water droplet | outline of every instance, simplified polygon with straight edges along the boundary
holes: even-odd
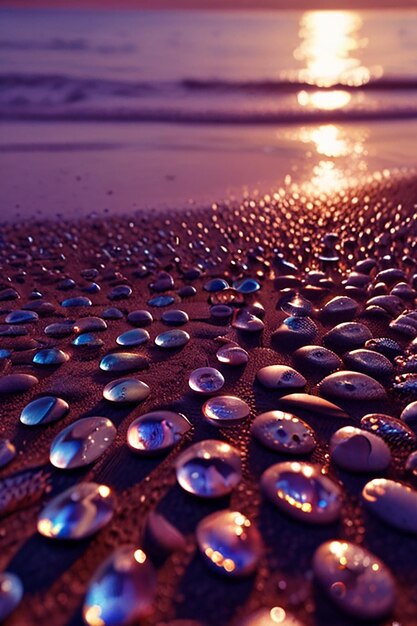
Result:
[[[207,563],[217,573],[231,577],[241,577],[253,574],[257,568],[262,550],[262,542],[260,534],[252,522],[240,512],[224,510],[216,512],[206,517],[199,522],[196,531],[198,546]]]
[[[222,291],[228,289],[230,287],[227,281],[223,279],[219,278],[209,280],[204,286],[204,289],[209,292],[215,292]]]
[[[148,305],[153,306],[157,308],[161,308],[169,305],[175,302],[175,298],[173,296],[167,295],[160,295],[152,298],[147,302]]]
[[[215,426],[222,427],[234,426],[247,418],[250,412],[250,408],[246,402],[235,396],[227,395],[212,397],[203,405],[202,410],[204,415],[209,422]]]
[[[2,376],[0,379],[0,395],[23,393],[27,391],[39,382],[36,377],[28,374],[9,374],[11,375]]]
[[[20,417],[20,422],[28,426],[42,425],[57,421],[65,416],[69,410],[69,404],[62,399],[54,396],[43,396],[32,401],[23,408]]]
[[[232,366],[238,366],[246,364],[248,362],[249,356],[247,352],[237,344],[233,342],[229,342],[219,348],[216,354],[216,357],[219,362]]]
[[[174,329],[167,331],[163,332],[158,335],[155,340],[155,344],[159,347],[167,349],[173,349],[181,347],[185,345],[190,339],[190,335],[185,331],[178,329]]]
[[[316,443],[313,431],[308,424],[292,414],[279,411],[270,411],[257,416],[251,426],[251,432],[254,437],[267,447],[277,452],[293,454],[308,454],[316,447]]]
[[[24,590],[20,579],[15,574],[7,572],[2,572],[0,575],[0,621],[3,622],[15,609],[19,604],[23,596]]]
[[[358,428],[350,426],[346,426],[336,431],[331,438],[330,443],[330,452],[332,461],[345,470],[355,472],[365,472],[382,471],[387,468],[391,460],[391,454],[389,448],[383,439],[370,432],[367,432]]]
[[[196,368],[190,375],[189,380],[189,385],[192,390],[198,393],[207,395],[215,393],[223,387],[225,381],[223,375],[217,369],[209,367]]]
[[[101,456],[108,448],[112,443],[116,435],[116,429],[112,422],[107,418],[103,417],[86,417],[78,420],[72,423],[61,431],[52,442],[50,450],[50,461],[52,465],[60,469],[72,469],[91,464]]]
[[[368,482],[363,488],[362,495],[365,504],[370,511],[385,522],[397,529],[412,533],[417,533],[417,492],[404,484],[387,479],[381,478],[377,478]]]
[[[136,354],[125,352],[116,352],[107,355],[102,358],[100,362],[100,369],[107,372],[121,372],[146,369],[149,365],[147,358]]]
[[[16,324],[33,323],[38,321],[39,317],[37,313],[33,311],[27,310],[17,310],[10,313],[6,316],[5,321],[8,324]]]
[[[150,389],[148,385],[141,381],[135,378],[120,378],[108,383],[103,390],[103,397],[110,402],[123,403],[137,403],[147,398],[150,393]]]
[[[116,340],[117,344],[124,346],[128,346],[132,347],[146,343],[150,338],[150,334],[145,330],[140,328],[136,328],[125,332],[119,335]]]
[[[204,498],[214,498],[223,496],[231,492],[241,480],[241,465],[240,454],[237,449],[222,441],[216,440],[204,440],[192,445],[178,456],[175,465],[178,483],[186,491],[194,495]]]
[[[320,467],[306,463],[289,461],[273,465],[264,472],[261,478],[261,486],[265,494],[276,506],[296,519],[315,524],[324,524],[332,522],[339,518],[341,506],[341,488],[329,478],[320,473]]]
[[[16,455],[16,448],[10,440],[6,439],[0,439],[0,468],[4,467],[14,459]]]
[[[271,389],[301,388],[305,386],[307,381],[301,374],[289,366],[283,365],[272,365],[261,368],[256,375],[257,380],[265,387]]]
[[[127,442],[129,446],[134,452],[151,455],[167,451],[176,445],[191,427],[190,423],[184,415],[169,411],[159,410],[142,415],[134,420],[130,425],[127,434]]]
[[[60,365],[64,363],[69,360],[68,354],[61,350],[57,348],[46,348],[42,349],[35,354],[33,358],[33,363],[37,365],[48,366],[53,366]]]
[[[380,618],[391,610],[394,602],[395,591],[393,577],[384,564],[370,552],[363,548],[346,541],[333,540],[322,544],[316,551],[313,558],[313,569],[316,577],[332,600],[340,609],[349,614],[362,619],[372,619]]]
[[[102,318],[94,316],[87,317],[81,318],[74,323],[73,327],[74,333],[82,333],[101,332],[106,331],[108,327],[106,322]]]
[[[240,293],[247,294],[251,294],[257,292],[261,287],[259,281],[253,278],[247,277],[233,282],[233,288],[237,290]]]
[[[278,305],[282,311],[291,316],[300,317],[306,317],[310,316],[313,311],[313,306],[311,302],[302,296],[298,294],[291,294],[283,296],[279,301]]]
[[[378,382],[369,376],[361,373],[345,370],[333,373],[324,378],[318,386],[319,391],[321,395],[343,399],[347,399],[359,401],[368,401],[386,398],[386,393],[384,387]]]
[[[255,315],[247,310],[245,308],[244,310],[238,311],[233,321],[232,326],[237,329],[244,332],[253,333],[257,333],[263,331],[264,327],[264,322]]]
[[[92,306],[92,302],[88,297],[82,296],[77,296],[79,297],[74,297],[66,299],[60,303],[65,308],[87,307],[91,307]]]
[[[92,333],[81,333],[72,341],[72,345],[77,347],[94,348],[98,348],[104,345],[104,341]]]
[[[156,592],[156,574],[153,566],[146,554],[140,549],[136,549],[132,546],[123,546],[116,549],[101,565],[97,570],[89,584],[82,611],[84,622],[89,626],[126,626],[144,618],[151,612]]]
[[[39,533],[46,537],[57,539],[74,540],[83,539],[92,535],[102,528],[112,519],[115,499],[111,490],[108,486],[90,482],[81,482],[61,493],[50,501],[43,509],[38,518],[37,528]]]

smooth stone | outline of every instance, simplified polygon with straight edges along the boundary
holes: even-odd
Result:
[[[1,438],[0,441],[0,468],[4,467],[8,464],[15,458],[16,454],[16,449],[14,445],[10,440]]]
[[[135,326],[140,327],[150,325],[153,321],[153,316],[149,311],[145,310],[136,310],[129,313],[127,317],[127,321],[131,324]]]
[[[75,333],[81,333],[102,332],[107,330],[108,326],[104,319],[96,316],[91,316],[78,319],[73,325],[73,329]]]
[[[162,453],[167,451],[174,447],[190,429],[192,425],[184,415],[170,411],[162,410],[157,410],[140,416],[133,421],[128,428],[127,437],[127,442],[130,449],[135,452],[144,455],[150,455]]]
[[[227,395],[222,395],[220,396],[216,396],[206,401],[202,408],[203,414],[209,423],[218,427],[223,427],[234,426],[247,418],[250,413],[250,408],[246,402],[235,396]]]
[[[216,353],[216,357],[219,362],[225,364],[232,366],[240,366],[245,364],[248,362],[249,358],[248,352],[242,348],[237,344],[233,342],[225,344],[218,349]]]
[[[1,290],[0,291],[0,301],[8,301],[13,300],[21,298],[20,297],[19,293],[14,289],[10,287],[9,288],[5,288]]]
[[[0,325],[0,337],[13,337],[24,336],[28,334],[28,330],[24,326],[16,325]]]
[[[385,378],[389,376],[393,373],[394,369],[392,364],[387,357],[375,351],[364,349],[356,349],[344,355],[344,361],[347,367],[376,378]]]
[[[403,350],[397,342],[390,338],[383,337],[381,338],[372,338],[366,342],[364,347],[369,350],[373,350],[387,357],[391,361],[393,361],[395,357],[399,356],[403,354]]]
[[[367,431],[371,432],[381,437],[391,445],[398,445],[413,444],[416,440],[416,436],[406,423],[391,416],[377,413],[373,413],[363,416],[360,422],[362,428]]]
[[[209,310],[211,317],[216,320],[223,321],[229,321],[233,314],[233,308],[225,304],[216,304],[211,306]]]
[[[87,297],[83,296],[80,296],[76,297],[68,298],[61,302],[61,306],[65,308],[87,307],[91,307],[92,305],[92,301]]]
[[[168,295],[160,295],[152,298],[146,303],[149,305],[157,308],[161,308],[167,306],[174,303],[176,299],[172,296]]]
[[[395,528],[406,532],[417,533],[417,492],[406,485],[402,483],[383,478],[377,478],[368,482],[364,487],[362,493],[363,500],[366,506],[370,511],[389,525]]]
[[[329,375],[322,380],[318,385],[318,389],[321,395],[338,398],[346,400],[368,401],[386,398],[386,393],[384,387],[374,379],[365,374],[346,370],[343,370]]]
[[[100,369],[107,372],[121,372],[146,369],[149,365],[147,358],[133,353],[123,352],[115,352],[104,356],[100,362]]]
[[[118,548],[99,566],[89,584],[82,609],[83,620],[87,626],[125,626],[137,623],[148,616],[152,611],[156,593],[156,573],[154,567],[143,550],[127,545]]]
[[[256,571],[262,551],[262,540],[259,532],[253,523],[241,512],[225,510],[213,513],[204,518],[198,523],[196,531],[197,543],[200,551],[209,567],[217,573],[234,578],[248,576]]]
[[[37,365],[48,366],[52,366],[61,365],[69,360],[69,355],[63,351],[57,348],[46,348],[42,349],[35,354],[33,358],[33,363]]]
[[[0,621],[3,622],[17,607],[21,601],[24,593],[23,585],[19,577],[12,573],[5,571],[0,573]]]
[[[247,294],[251,294],[256,292],[261,289],[261,285],[257,279],[249,277],[247,277],[233,282],[233,288],[237,290],[240,293]]]
[[[167,349],[173,349],[181,347],[185,345],[190,339],[190,335],[185,331],[178,329],[174,329],[167,331],[165,331],[157,335],[155,339],[155,344],[159,347]]]
[[[143,536],[144,544],[146,551],[150,553],[151,558],[158,559],[166,556],[180,550],[184,550],[187,544],[186,539],[178,529],[174,526],[161,514],[152,511],[146,518]]]
[[[292,410],[302,410],[321,417],[325,417],[346,418],[350,416],[339,406],[320,397],[302,393],[297,393],[279,397],[278,403],[282,408]]]
[[[321,314],[323,318],[336,319],[346,321],[352,320],[357,312],[359,307],[358,302],[348,296],[336,296],[326,303],[321,310]]]
[[[406,471],[410,472],[413,476],[417,476],[417,451],[413,451],[408,457],[406,461],[405,466]]]
[[[236,626],[303,626],[303,624],[286,610],[279,606],[275,606],[270,609],[268,608],[263,608],[259,609],[240,620],[236,622]]]
[[[161,272],[158,276],[156,281],[150,284],[150,289],[157,292],[161,292],[168,291],[173,289],[175,285],[174,279],[169,273],[165,272]]]
[[[417,401],[413,401],[406,406],[403,410],[400,415],[400,419],[404,421],[407,425],[412,426],[417,426]]]
[[[187,298],[195,296],[197,293],[197,291],[195,287],[191,285],[185,285],[178,290],[178,295],[182,298]]]
[[[150,392],[149,386],[145,383],[135,378],[120,378],[110,382],[104,387],[103,396],[107,401],[118,403],[134,403],[141,402],[149,396]]]
[[[80,334],[71,342],[73,346],[79,347],[92,348],[100,348],[105,344],[101,338],[95,336],[95,334],[89,332],[85,332]]]
[[[108,319],[113,320],[122,319],[124,316],[122,312],[120,309],[113,307],[109,307],[103,311],[102,316],[103,319]]]
[[[81,467],[92,463],[98,459],[109,447],[113,442],[117,432],[115,427],[111,421],[105,417],[86,417],[73,422],[65,428],[56,436],[51,445],[49,458],[52,465],[57,468],[62,469],[72,469]]]
[[[199,497],[206,498],[215,498],[227,495],[238,485],[242,477],[240,453],[237,449],[223,441],[215,440],[203,440],[194,444],[181,453],[175,461],[175,468],[178,483],[185,491]]]
[[[44,425],[62,419],[69,411],[69,404],[64,400],[55,396],[42,396],[42,397],[35,399],[25,406],[20,415],[20,422],[28,426]]]
[[[267,447],[275,451],[287,454],[307,454],[313,450],[316,446],[316,442],[314,433],[310,426],[300,419],[292,414],[274,410],[260,414],[256,417],[251,426],[251,434],[260,442]]]
[[[232,323],[233,327],[241,331],[249,333],[256,333],[264,331],[264,322],[254,314],[244,309],[245,310],[238,311]]]
[[[277,364],[264,367],[257,371],[256,378],[263,386],[269,389],[292,389],[301,388],[305,386],[307,382],[305,378],[298,372],[292,368],[286,365],[281,365]]]
[[[229,289],[230,286],[226,280],[219,278],[214,278],[216,279],[212,279],[205,283],[204,287],[203,287],[205,291],[211,292],[215,292],[222,291],[228,289]]]
[[[45,327],[44,332],[47,336],[55,337],[56,338],[60,338],[70,336],[73,332],[73,325],[72,321],[68,322],[64,322],[52,323]]]
[[[352,426],[346,426],[336,431],[332,436],[330,442],[330,453],[332,461],[343,469],[353,472],[367,472],[382,471],[386,469],[390,463],[391,459],[391,453],[389,448],[383,439],[371,433]]]
[[[307,317],[311,315],[313,311],[313,306],[311,302],[302,296],[298,294],[290,295],[288,296],[284,296],[279,300],[278,305],[281,310],[290,316]]]
[[[64,491],[48,502],[39,515],[37,526],[38,532],[43,536],[56,539],[75,540],[83,539],[96,533],[108,523],[113,516],[115,501],[114,495],[108,486],[90,482],[81,482]]]
[[[184,311],[175,309],[175,310],[171,309],[166,311],[162,314],[161,319],[164,323],[175,326],[178,325],[182,325],[188,322],[189,318],[188,314]]]
[[[0,396],[10,394],[23,393],[27,391],[39,382],[37,378],[33,375],[20,373],[21,374],[11,374],[0,377]]]
[[[292,354],[294,361],[299,367],[303,367],[307,370],[322,374],[328,374],[343,367],[343,361],[332,351],[325,347],[312,345],[309,345],[301,347]]]
[[[391,611],[395,597],[395,585],[392,575],[383,562],[366,549],[362,547],[346,541],[334,540],[320,545],[313,557],[313,569],[315,577],[321,584],[329,598],[344,612],[361,619],[373,620],[382,617]]]
[[[396,316],[403,312],[404,306],[400,298],[396,296],[390,295],[379,295],[368,299],[366,304],[369,306],[378,306],[382,308],[388,312],[392,317]]]
[[[284,349],[294,350],[304,345],[309,343],[317,336],[318,330],[316,324],[308,317],[300,317],[292,316],[285,319],[279,327],[272,333],[272,340],[278,345]]]
[[[136,328],[127,331],[121,334],[117,337],[116,342],[119,345],[132,347],[143,344],[149,341],[150,337],[149,333],[145,330],[140,328]]]
[[[215,393],[221,389],[224,385],[225,379],[219,370],[211,367],[196,368],[190,375],[189,380],[189,387],[196,393],[208,395]]]
[[[332,348],[338,349],[349,350],[362,347],[365,343],[367,341],[372,338],[372,334],[368,327],[363,324],[356,322],[346,322],[339,324],[325,334],[323,338],[324,343]]]
[[[123,285],[118,285],[111,290],[108,295],[109,300],[116,301],[126,299],[130,297],[132,293],[132,288],[128,285],[127,285],[121,284]]]
[[[39,317],[37,313],[33,311],[27,310],[17,310],[8,314],[5,318],[5,322],[8,324],[16,324],[33,323],[38,321]]]
[[[261,488],[273,504],[293,518],[313,524],[325,524],[333,522],[339,518],[342,500],[342,492],[337,483],[321,473],[319,466],[292,461],[272,465],[261,476]]]

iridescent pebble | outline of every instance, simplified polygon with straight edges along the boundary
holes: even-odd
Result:
[[[166,311],[162,314],[161,319],[166,324],[175,326],[178,325],[182,325],[188,322],[189,318],[188,314],[184,311],[176,309],[171,309]]]
[[[39,382],[35,376],[27,374],[19,373],[21,374],[11,374],[0,377],[0,396],[8,394],[24,393],[30,389]]]
[[[90,482],[81,482],[64,491],[48,502],[39,515],[37,526],[38,532],[46,537],[57,539],[74,540],[83,539],[92,535],[105,526],[112,519],[115,503],[115,499],[111,490],[108,486]]]
[[[104,341],[93,333],[87,332],[79,335],[71,342],[73,346],[79,347],[94,348],[98,348],[104,345]]]
[[[332,351],[325,347],[312,345],[309,345],[298,348],[292,355],[295,363],[300,367],[319,374],[328,374],[342,367],[343,367],[343,361]]]
[[[301,374],[289,366],[276,364],[264,367],[258,370],[256,376],[257,380],[265,387],[271,389],[290,389],[301,388],[305,386],[307,381]]]
[[[107,418],[103,417],[88,417],[77,420],[65,428],[56,436],[51,445],[49,458],[52,465],[60,469],[72,469],[91,464],[101,456],[113,442],[116,435],[116,429],[112,422]]]
[[[250,333],[257,333],[263,331],[264,327],[264,322],[252,313],[244,309],[245,310],[238,311],[232,323],[233,327],[239,330]]]
[[[321,395],[344,399],[364,401],[381,399],[386,397],[386,393],[384,387],[374,379],[365,374],[346,370],[343,370],[329,375],[322,380],[318,386],[319,391]]]
[[[332,522],[339,518],[342,500],[342,492],[339,486],[328,477],[322,474],[319,466],[292,461],[275,464],[270,467],[261,475],[261,486],[266,496],[280,509],[294,518],[313,524],[324,524]]]
[[[14,459],[16,455],[16,449],[14,445],[10,440],[1,438],[0,441],[0,468],[4,467]]]
[[[346,350],[358,348],[363,346],[365,342],[372,338],[372,334],[368,327],[363,324],[355,322],[347,322],[339,324],[325,334],[323,340],[325,344],[335,348]]]
[[[15,609],[19,604],[23,596],[24,590],[21,580],[14,574],[7,571],[0,573],[0,622],[3,622]]]
[[[92,302],[88,297],[82,296],[78,296],[76,297],[68,298],[61,302],[61,305],[65,308],[87,307],[91,307],[92,306]]]
[[[320,583],[331,600],[343,611],[358,618],[370,620],[380,618],[389,613],[393,606],[395,597],[395,589],[393,577],[385,565],[375,556],[364,548],[346,541],[334,540],[322,544],[316,551],[313,557],[313,569],[316,578]]]
[[[393,366],[387,357],[375,351],[364,349],[359,349],[346,353],[343,358],[346,365],[350,368],[376,378],[385,378],[393,373],[394,369]]]
[[[292,414],[274,410],[263,413],[256,417],[251,426],[251,434],[266,447],[278,452],[292,454],[307,454],[313,450],[316,446],[316,442],[314,433],[310,426],[300,419]]]
[[[108,295],[109,300],[113,300],[111,301],[126,299],[130,297],[132,293],[132,289],[129,285],[121,284],[123,285],[118,285],[112,289]]]
[[[282,349],[295,349],[312,341],[316,336],[318,332],[316,324],[308,317],[291,316],[284,319],[282,323],[272,334],[272,340],[278,344]]]
[[[58,420],[64,417],[69,411],[69,404],[64,400],[55,396],[42,396],[42,397],[35,399],[25,406],[20,415],[20,422],[28,426],[44,425]]]
[[[278,399],[278,404],[283,408],[296,411],[303,410],[316,416],[325,417],[329,417],[344,418],[348,417],[345,411],[337,405],[322,398],[308,394],[302,393],[285,395]]]
[[[151,613],[156,593],[156,573],[154,567],[143,550],[126,545],[116,549],[98,568],[89,584],[82,609],[83,620],[87,626],[125,626],[132,624],[136,624]]]
[[[241,512],[225,510],[215,512],[202,519],[197,525],[196,534],[198,547],[211,569],[220,574],[230,577],[238,577],[249,576],[256,571],[262,551],[262,540],[259,532],[253,523]]]
[[[235,396],[226,395],[212,397],[203,405],[202,410],[204,415],[208,422],[217,427],[223,427],[234,426],[247,418],[250,412],[250,408],[246,402]]]
[[[184,434],[190,430],[191,424],[184,415],[170,411],[162,410],[158,410],[140,416],[133,421],[128,428],[127,437],[128,446],[135,452],[145,455],[152,455],[167,451],[173,447],[180,441]]]
[[[400,530],[412,533],[417,533],[417,492],[406,485],[402,483],[383,478],[377,478],[368,482],[364,487],[362,493],[363,500],[368,509],[378,517],[391,526]]]
[[[100,362],[100,369],[109,372],[120,372],[146,369],[149,365],[147,358],[143,356],[127,352],[114,352],[103,357]]]
[[[363,416],[360,423],[362,428],[381,437],[391,445],[395,445],[402,446],[406,444],[412,444],[416,441],[416,436],[406,423],[391,416],[377,413],[373,413]]]
[[[302,622],[301,622],[283,608],[279,606],[275,606],[270,609],[268,608],[261,608],[250,614],[242,620],[240,620],[235,624],[239,626],[303,626]]]
[[[219,370],[211,367],[202,367],[192,371],[189,378],[189,387],[197,393],[209,395],[218,392],[223,386],[225,381],[223,376]]]
[[[175,302],[175,298],[173,296],[167,295],[160,295],[154,297],[149,300],[148,300],[147,304],[154,307],[159,308],[167,306]]]
[[[110,307],[110,308],[105,309],[102,314],[102,318],[105,319],[115,320],[118,319],[122,319],[124,316],[121,310],[119,309],[114,307]]]
[[[311,315],[313,311],[313,306],[311,302],[302,296],[298,294],[292,294],[286,295],[281,298],[278,303],[279,308],[284,312],[291,316],[295,316],[304,317]]]
[[[261,285],[257,279],[249,277],[247,277],[233,282],[233,288],[237,290],[237,291],[241,293],[248,294],[254,293],[260,289]]]
[[[116,340],[116,343],[122,346],[129,346],[131,347],[143,344],[149,341],[150,337],[149,333],[145,330],[140,328],[134,328],[136,329],[129,330],[119,335]]]
[[[195,296],[197,293],[197,291],[195,287],[191,285],[185,285],[178,290],[178,295],[182,298],[186,298]]]
[[[352,319],[355,315],[359,307],[358,302],[352,298],[345,296],[336,296],[324,305],[321,311],[323,317],[326,318],[337,319],[347,321]]]
[[[173,289],[175,285],[173,277],[169,273],[165,272],[160,272],[157,278],[157,280],[149,285],[153,291],[161,292],[166,291]]]
[[[389,448],[382,438],[372,433],[350,426],[346,426],[336,431],[332,436],[330,442],[330,453],[332,461],[345,470],[355,472],[367,472],[382,471],[386,469],[390,463],[391,459],[391,453]]]
[[[204,286],[204,289],[209,292],[215,292],[222,291],[229,288],[230,287],[227,281],[223,279],[219,278],[209,280]]]
[[[401,413],[400,419],[410,426],[417,426],[417,401],[413,401],[406,406]]]
[[[239,451],[225,442],[217,440],[204,440],[190,446],[177,457],[175,465],[177,481],[184,490],[194,495],[204,498],[214,498],[223,496],[228,494],[237,486],[241,479],[241,463]]]
[[[390,338],[383,337],[381,338],[373,338],[369,340],[365,343],[365,349],[373,350],[385,356],[392,361],[394,358],[403,354],[403,351],[401,347],[397,342]]]
[[[172,349],[181,347],[185,345],[190,339],[190,335],[185,331],[178,329],[174,329],[167,331],[165,331],[157,335],[155,339],[155,344],[159,347],[167,349]]]
[[[29,311],[23,310],[17,310],[10,313],[6,316],[5,321],[8,324],[17,324],[32,323],[38,321],[39,317],[37,313],[33,311],[27,310]]]
[[[20,298],[20,296],[18,292],[14,289],[10,287],[9,288],[5,288],[1,290],[0,291],[0,301],[5,301],[14,300]]]
[[[233,342],[225,344],[217,350],[216,355],[217,360],[221,363],[226,364],[232,366],[238,366],[246,364],[248,362],[249,356],[247,352],[237,344]]]
[[[107,330],[108,326],[104,319],[96,316],[87,317],[81,318],[74,323],[73,328],[74,332],[79,333],[84,333],[99,332]]]
[[[52,323],[45,327],[44,332],[47,336],[55,337],[59,338],[63,337],[67,337],[73,333],[73,325],[72,320],[64,322]]]
[[[149,311],[145,310],[136,310],[129,313],[127,317],[127,321],[131,324],[135,326],[140,327],[150,325],[153,321],[153,316]]]
[[[118,403],[137,403],[147,398],[150,393],[150,389],[148,385],[141,381],[135,378],[120,378],[110,382],[104,387],[103,396],[107,401]]]
[[[69,360],[69,355],[62,350],[55,348],[44,348],[39,351],[34,355],[33,359],[33,363],[37,365],[50,366],[60,365],[64,363]]]

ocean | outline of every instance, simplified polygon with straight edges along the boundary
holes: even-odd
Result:
[[[43,10],[3,10],[0,14],[0,113],[1,119],[50,120],[131,120],[152,122],[279,123],[328,120],[406,118],[417,117],[417,11],[253,12],[235,12]]]

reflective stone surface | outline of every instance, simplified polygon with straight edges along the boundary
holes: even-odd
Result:
[[[78,420],[72,423],[60,432],[51,444],[50,453],[50,462],[56,467],[60,469],[72,469],[91,464],[103,454],[112,443],[116,435],[116,429],[112,422],[107,418],[103,417],[86,417]]]
[[[362,492],[362,496],[364,503],[369,510],[378,517],[391,526],[400,530],[412,533],[417,533],[417,491],[402,483],[384,478],[375,478],[367,483],[364,487]]]
[[[202,410],[205,417],[211,424],[220,427],[234,426],[247,418],[250,412],[250,408],[246,402],[235,396],[224,395],[211,398],[204,404]]]
[[[389,448],[382,438],[377,436],[371,432],[367,432],[358,428],[350,426],[345,426],[334,433],[330,441],[330,452],[333,463],[334,462],[343,469],[354,472],[367,472],[382,471],[387,468],[391,460],[391,453]]]
[[[225,381],[221,372],[214,368],[208,367],[196,368],[190,375],[189,384],[190,388],[197,393],[208,395],[215,393],[223,387]]]
[[[160,410],[142,415],[134,420],[130,425],[127,434],[127,442],[130,448],[135,452],[146,455],[158,454],[168,450],[178,443],[186,432],[191,428],[191,424],[184,415],[170,411]]]
[[[64,400],[55,396],[42,396],[42,397],[35,399],[25,406],[20,415],[20,422],[28,426],[33,426],[46,424],[57,421],[65,416],[69,410],[69,404]]]
[[[292,454],[306,454],[312,451],[316,446],[316,442],[314,433],[310,426],[292,414],[279,411],[270,411],[258,415],[252,423],[251,428],[252,435],[265,446],[278,452]]]
[[[159,347],[167,349],[173,349],[181,347],[185,345],[190,339],[190,335],[185,331],[178,329],[174,329],[167,331],[163,332],[158,335],[155,340],[155,344]]]
[[[148,397],[150,393],[150,389],[148,385],[136,378],[119,378],[108,383],[103,390],[103,397],[110,402],[121,403],[137,403],[142,401]]]

